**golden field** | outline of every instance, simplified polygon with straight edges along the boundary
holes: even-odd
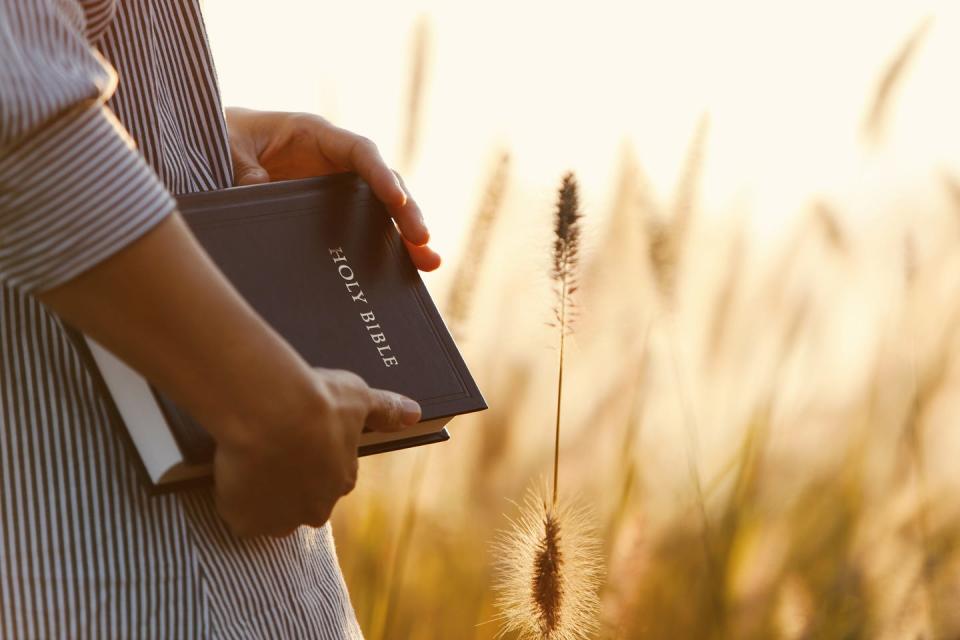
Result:
[[[952,95],[941,43],[958,29],[924,17],[900,23],[863,83],[862,105],[839,106],[851,144],[821,149],[827,167],[841,154],[855,159],[826,186],[791,166],[759,191],[792,194],[780,204],[738,195],[723,200],[705,197],[731,170],[714,152],[724,141],[724,110],[688,113],[684,135],[673,140],[674,153],[648,167],[644,149],[628,137],[615,148],[607,181],[588,180],[576,323],[566,346],[559,484],[564,500],[584,507],[599,538],[603,572],[599,638],[833,638],[930,639],[960,638],[960,379],[955,356],[960,348],[960,166],[935,153],[904,154],[904,140],[935,139],[945,148],[958,141],[956,125],[942,118],[916,118],[941,95],[917,90],[914,75]],[[339,558],[367,638],[461,639],[498,637],[495,542],[512,523],[529,488],[545,484],[552,470],[558,355],[549,270],[555,188],[525,178],[524,158],[544,152],[507,137],[472,150],[484,167],[473,179],[468,206],[445,214],[466,219],[443,276],[428,282],[491,409],[454,420],[449,443],[362,460],[360,484],[333,514]],[[399,125],[393,156],[427,203],[437,164],[430,119],[430,48],[444,36],[426,17],[411,29]],[[570,166],[590,177],[599,170],[570,154]],[[789,119],[783,114],[783,129],[809,126]],[[795,132],[784,135],[784,148],[804,136]],[[763,222],[778,207],[776,225]]]

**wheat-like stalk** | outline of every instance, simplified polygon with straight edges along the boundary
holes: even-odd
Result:
[[[476,282],[486,261],[491,236],[502,208],[510,171],[510,153],[502,152],[499,156],[487,182],[480,205],[477,210],[467,236],[467,244],[462,253],[451,281],[445,315],[448,325],[457,337],[462,337],[465,324],[469,316],[476,288]]]
[[[402,147],[399,166],[402,173],[407,173],[412,169],[420,140],[421,128],[421,122],[429,56],[431,33],[430,22],[426,16],[421,16],[415,27],[411,49],[412,59],[407,98],[407,107],[405,113],[405,122]]]
[[[951,202],[953,211],[955,212],[955,219],[960,223],[960,179],[951,173],[944,171],[941,175],[944,188]]]
[[[572,328],[573,316],[573,304],[572,295],[577,289],[577,268],[579,261],[580,233],[580,220],[582,216],[579,207],[579,196],[576,178],[571,172],[564,176],[559,193],[554,228],[554,240],[553,265],[551,275],[556,287],[557,301],[555,308],[555,314],[559,330],[559,347],[557,400],[555,432],[553,479],[553,503],[556,504],[558,497],[559,448],[563,382],[565,337]]]
[[[823,200],[819,200],[813,204],[812,213],[813,221],[820,235],[830,249],[841,255],[850,253],[851,242],[841,222],[841,216],[833,206]]]
[[[550,499],[544,493],[530,492],[518,518],[496,543],[500,619],[502,623],[499,636],[516,632],[519,637],[542,640],[578,640],[590,637],[597,629],[599,608],[600,544],[591,524],[593,518],[584,511],[574,509],[559,500],[558,480],[565,337],[572,330],[573,312],[573,294],[576,290],[581,218],[577,181],[573,173],[566,173],[561,184],[554,221],[554,237],[551,276],[554,283],[557,299],[554,311],[559,335],[559,350],[556,418],[554,436],[553,481]]]
[[[401,522],[394,548],[387,565],[383,583],[383,590],[375,604],[372,616],[371,630],[368,637],[375,639],[387,638],[392,613],[399,595],[400,588],[403,583],[415,527],[418,519],[418,505],[430,452],[429,447],[420,450],[412,468],[408,493],[406,499]]]
[[[728,343],[727,334],[731,323],[734,306],[734,301],[742,285],[742,279],[747,251],[746,229],[742,226],[738,226],[735,230],[727,257],[724,275],[715,293],[711,313],[708,320],[708,335],[706,351],[708,365],[716,366],[723,348]]]
[[[602,235],[597,240],[597,245],[602,250],[590,252],[582,269],[583,289],[586,296],[602,295],[604,285],[614,279],[623,277],[624,270],[640,266],[640,261],[646,262],[647,257],[639,250],[638,243],[647,243],[644,235],[636,233],[648,218],[653,219],[659,216],[659,205],[653,188],[631,145],[624,143],[618,161],[617,176],[609,213],[604,224]]]
[[[706,143],[709,130],[709,119],[705,114],[699,122],[689,146],[674,198],[669,220],[665,220],[652,209],[644,209],[648,245],[648,254],[653,274],[664,305],[669,307],[675,298],[678,273],[695,211],[705,154]]]
[[[539,640],[581,640],[591,637],[597,631],[599,606],[598,589],[601,577],[600,546],[592,525],[593,517],[589,512],[547,500],[546,492],[530,490],[517,518],[511,520],[511,528],[503,532],[495,546],[498,591],[497,604],[501,612],[499,618],[502,624],[498,637],[511,633],[522,639]]]
[[[883,138],[887,117],[896,89],[901,82],[909,65],[927,34],[933,22],[932,18],[928,17],[920,23],[902,45],[889,63],[881,77],[871,101],[869,110],[864,122],[864,134],[868,141],[875,144]]]

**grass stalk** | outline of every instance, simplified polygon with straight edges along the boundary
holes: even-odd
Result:
[[[712,545],[712,533],[699,466],[699,437],[697,423],[690,401],[680,365],[671,325],[666,328],[670,366],[680,407],[686,438],[686,451],[689,474],[694,491],[694,497],[700,519],[703,552],[711,585],[718,584],[719,569],[716,555]],[[711,589],[711,601],[715,623],[719,624],[723,617],[722,595]]]
[[[867,115],[864,121],[864,133],[867,141],[873,144],[879,143],[885,134],[886,125],[893,98],[897,88],[901,84],[909,66],[930,29],[933,22],[932,17],[926,17],[914,30],[904,42],[888,64],[881,77],[871,101]]]
[[[388,637],[387,632],[390,627],[391,617],[404,577],[413,538],[413,533],[417,523],[419,499],[430,453],[430,448],[421,448],[416,453],[416,457],[411,472],[408,491],[394,548],[384,579],[384,586],[375,606],[370,635],[370,639],[383,640]]]
[[[430,23],[426,16],[420,16],[414,28],[413,39],[411,49],[412,59],[407,98],[407,107],[405,113],[405,122],[399,167],[402,173],[406,174],[412,170],[416,157],[421,135],[421,124],[429,54],[429,46],[431,34]]]
[[[560,325],[558,375],[556,417],[555,425],[554,442],[553,481],[552,502],[555,507],[558,499],[558,483],[561,415],[564,363],[565,332],[566,308],[566,284],[562,286],[560,315],[561,313]]]

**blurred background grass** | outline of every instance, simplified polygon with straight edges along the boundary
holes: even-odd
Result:
[[[208,21],[228,104],[317,111],[375,139],[403,172],[431,220],[447,267],[427,281],[492,408],[454,421],[448,444],[363,460],[359,488],[338,506],[334,524],[341,564],[367,638],[493,638],[497,631],[491,586],[491,543],[529,486],[550,473],[556,366],[548,272],[553,191],[563,169],[575,168],[582,180],[587,229],[578,325],[567,350],[561,487],[592,507],[604,548],[603,638],[960,638],[960,445],[956,326],[960,305],[960,101],[953,68],[960,57],[960,19],[949,3],[636,3],[581,6],[406,2],[347,7],[281,0],[267,12],[260,3],[208,1]]]

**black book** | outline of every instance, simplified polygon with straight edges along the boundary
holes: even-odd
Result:
[[[353,173],[235,188],[179,196],[179,209],[198,241],[249,304],[313,366],[344,369],[357,373],[371,386],[399,392],[418,401],[422,409],[421,423],[398,433],[363,433],[358,454],[362,456],[448,440],[447,422],[455,415],[486,409],[485,402],[419,276],[390,217],[367,185]],[[71,328],[70,334],[105,399],[111,418],[137,456],[149,489],[162,491],[210,480],[214,443],[204,428],[113,354],[88,337]]]

